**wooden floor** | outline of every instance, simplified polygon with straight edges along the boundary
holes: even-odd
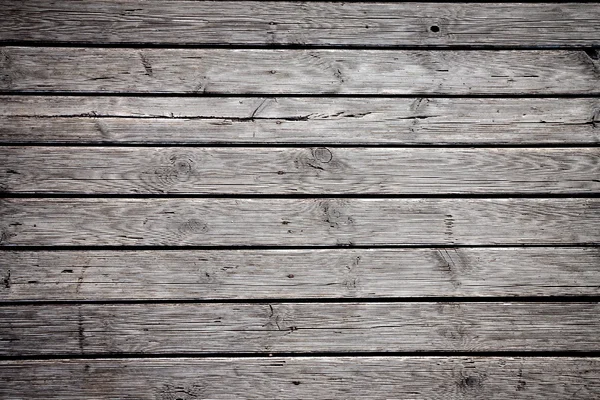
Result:
[[[599,399],[600,391],[600,3],[420,3],[103,0],[90,1],[0,1],[0,399],[228,399],[233,398],[322,399]]]

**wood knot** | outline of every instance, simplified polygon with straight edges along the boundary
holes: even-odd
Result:
[[[192,170],[192,166],[193,162],[190,158],[185,157],[180,157],[176,155],[172,155],[169,159],[174,169],[180,173],[185,174],[190,174]]]
[[[332,161],[333,157],[332,152],[328,149],[324,147],[319,147],[321,148],[316,148],[312,151],[314,159],[319,162],[322,163],[328,163]]]
[[[483,380],[481,376],[475,375],[470,375],[468,376],[462,377],[458,383],[459,388],[464,392],[471,391],[480,391],[483,385]]]
[[[341,226],[348,226],[354,224],[354,219],[349,215],[343,212],[343,205],[338,205],[328,201],[324,201],[321,205],[322,210],[324,215],[323,221],[328,224],[332,228],[338,228]]]
[[[190,219],[180,225],[179,231],[184,234],[205,233],[208,231],[208,225],[202,221],[195,219]]]
[[[168,187],[179,182],[184,182],[190,179],[193,174],[193,162],[192,158],[184,155],[171,155],[168,159],[168,166],[160,167],[154,170],[154,175],[158,183],[159,187]]]

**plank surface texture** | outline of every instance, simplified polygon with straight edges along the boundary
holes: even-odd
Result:
[[[0,143],[46,143],[203,144],[265,144],[342,144],[355,145],[500,144],[537,146],[541,144],[596,144],[600,142],[600,102],[595,98],[465,98],[314,97],[309,99],[300,97],[178,97],[139,97],[105,96],[78,97],[64,96],[0,96]]]
[[[325,147],[303,148],[125,148],[103,147],[1,147],[0,154],[2,191],[12,193],[163,194],[362,194],[535,193],[600,193],[600,148],[575,149],[569,148],[535,149],[485,149],[329,148]]]
[[[377,399],[403,398],[434,399],[486,399],[509,400],[520,398],[545,400],[549,398],[592,400],[600,395],[600,362],[599,358],[545,357],[460,357],[283,357],[230,359],[226,358],[199,359],[191,358],[57,360],[47,361],[7,361],[0,365],[0,395],[6,398],[20,398],[25,386],[30,399],[68,399],[143,398],[163,400],[186,399],[276,398],[281,399],[314,398],[354,398]]]
[[[228,399],[600,399],[600,3],[554,2],[499,3],[363,1],[25,0],[0,3],[0,399],[144,399],[167,400]]]
[[[553,199],[273,199],[185,198],[163,199],[37,199],[0,199],[0,215],[3,221],[0,244],[7,247],[12,245],[73,246],[131,245],[150,246],[286,246],[418,245],[563,244],[600,244],[600,198]]]
[[[88,0],[64,3],[47,0],[26,0],[7,4],[3,12],[5,16],[0,23],[0,41],[34,41],[96,44],[101,43],[134,43],[184,45],[303,45],[430,46],[514,46],[519,47],[600,46],[600,8],[595,2],[587,5],[571,4],[518,4],[496,3],[488,4],[392,2],[380,3],[356,2],[286,2],[228,1],[217,4],[210,1],[123,1],[108,1]]]
[[[552,350],[599,351],[600,305],[596,303],[401,303],[364,303],[336,303],[228,304],[218,303],[196,304],[75,305],[49,306],[32,305],[0,307],[0,317],[8,326],[0,337],[0,355],[94,354],[117,353],[156,354],[248,353],[329,352],[474,351],[548,351]]]
[[[6,251],[0,267],[0,277],[5,282],[0,288],[0,299],[7,301],[82,300],[168,300],[338,298],[366,298],[462,296],[555,296],[600,295],[600,253],[597,248],[564,248],[556,247],[517,248],[372,249],[243,250],[93,251]]]
[[[463,51],[399,50],[391,51],[369,50],[224,49],[86,48],[37,47],[0,47],[0,92],[41,92],[164,93],[201,94],[352,94],[370,95],[383,94],[396,95],[557,94],[600,94],[600,62],[595,55],[582,50],[533,51]]]

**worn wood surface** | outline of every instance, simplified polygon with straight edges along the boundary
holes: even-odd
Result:
[[[517,398],[540,400],[552,399],[593,399],[600,396],[600,362],[599,358],[547,357],[462,357],[281,357],[230,359],[226,358],[201,359],[193,358],[119,359],[7,361],[0,364],[0,395],[6,398],[51,399],[68,399],[143,398],[162,400],[210,398],[219,399],[244,398],[270,398],[287,399],[310,398],[353,398],[376,399],[405,398],[432,399],[482,399],[511,400]]]
[[[600,296],[600,251],[596,248],[567,248],[553,247],[515,248],[376,249],[241,250],[113,251],[100,250],[79,251],[4,251],[0,265],[0,299],[6,301],[147,300],[276,299],[317,298],[390,298],[473,296],[479,297],[498,296]]]
[[[163,400],[213,398],[600,399],[600,303],[600,161],[600,54],[599,3],[414,3],[107,0],[68,2],[26,0],[0,3],[0,375],[0,399],[150,398]]]
[[[505,244],[598,244],[600,240],[600,200],[595,198],[545,199],[375,199],[296,199],[178,198],[124,199],[116,198],[94,199],[56,199],[0,198],[0,215],[2,219],[1,245],[6,246],[19,245],[42,246],[65,245],[160,245],[183,246],[255,245],[274,246],[297,245],[328,245],[349,246],[356,245]]]
[[[29,305],[0,306],[0,316],[6,327],[0,335],[0,355],[26,355],[37,356],[51,354],[71,355],[84,354],[168,354],[310,352],[493,351],[600,351],[600,303],[519,303],[493,302],[461,303],[362,303],[292,303],[240,304],[218,303],[129,304]]]
[[[0,190],[6,193],[137,194],[425,194],[559,193],[600,193],[600,148],[502,148],[498,149],[346,148],[315,147],[311,148],[230,148],[224,147],[196,148],[64,147],[9,147],[0,147]]]
[[[139,97],[105,96],[78,97],[66,96],[6,96],[0,96],[0,143],[41,143],[216,144],[243,143],[266,144],[349,144],[353,145],[396,144],[527,144],[533,146],[544,144],[597,144],[600,140],[600,101],[596,98],[430,98],[317,97],[308,99],[296,97],[262,97],[250,98],[228,97]]]
[[[600,62],[595,55],[582,51],[424,51],[330,50],[202,49],[1,47],[0,52],[0,92],[80,92],[137,93],[251,94],[388,94],[409,95],[432,94],[469,95],[484,94],[600,94]]]
[[[4,4],[4,17],[0,23],[0,41],[34,41],[96,44],[105,43],[196,45],[309,45],[426,46],[510,46],[515,47],[600,46],[600,8],[596,2],[584,6],[577,4],[513,4],[501,3],[485,4],[441,3],[287,2],[229,1],[217,3],[206,1],[107,1],[89,0],[65,3],[42,0],[31,0]]]

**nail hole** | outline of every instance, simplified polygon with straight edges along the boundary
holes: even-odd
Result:
[[[436,33],[440,31],[440,30],[439,26],[435,25],[434,25],[430,27],[430,31]]]

